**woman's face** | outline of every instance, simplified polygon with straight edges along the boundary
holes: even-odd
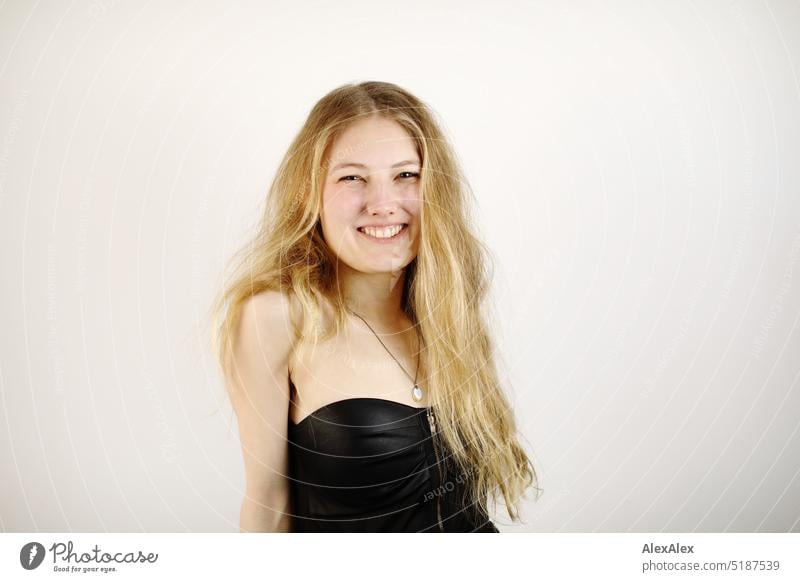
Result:
[[[335,140],[329,156],[322,200],[321,223],[324,237],[339,259],[355,270],[367,273],[399,271],[412,262],[418,253],[419,176],[421,165],[413,140],[397,122],[374,116],[353,123]]]

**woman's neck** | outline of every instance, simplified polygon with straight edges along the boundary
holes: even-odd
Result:
[[[407,321],[407,317],[402,307],[402,297],[405,275],[405,270],[397,272],[373,273],[363,273],[348,269],[341,283],[346,304],[351,310],[377,328],[393,330]]]

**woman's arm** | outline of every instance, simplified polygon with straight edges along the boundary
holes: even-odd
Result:
[[[229,386],[232,403],[237,415],[246,476],[246,490],[240,513],[240,532],[285,532],[291,529],[291,504],[288,474],[288,450],[287,439],[289,402],[288,363],[292,340],[288,299],[281,292],[267,291],[252,297],[244,304],[233,350],[233,385]]]

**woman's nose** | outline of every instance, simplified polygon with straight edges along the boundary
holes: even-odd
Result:
[[[391,179],[384,176],[373,176],[367,185],[367,196],[370,201],[374,203],[385,203],[391,201],[397,201],[401,193],[393,186]]]
[[[385,214],[389,215],[394,213],[397,209],[400,203],[400,192],[392,186],[391,180],[380,178],[374,178],[368,183],[367,188],[366,206],[370,214]]]

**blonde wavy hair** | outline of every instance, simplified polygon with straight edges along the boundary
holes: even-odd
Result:
[[[320,220],[322,188],[326,175],[330,148],[336,138],[355,120],[377,115],[400,124],[414,140],[420,160],[420,242],[418,256],[407,266],[401,306],[419,333],[428,375],[427,384],[440,435],[460,474],[468,474],[465,506],[488,513],[487,497],[494,500],[494,510],[501,495],[511,521],[520,521],[518,506],[528,487],[539,484],[534,466],[517,440],[514,415],[498,380],[491,342],[481,309],[489,287],[488,250],[473,234],[467,201],[468,188],[452,150],[427,105],[396,84],[372,81],[338,87],[317,102],[282,160],[270,188],[263,218],[254,239],[237,253],[236,270],[212,305],[213,348],[226,378],[234,378],[231,363],[232,342],[245,300],[268,289],[292,294],[302,307],[302,322],[294,330],[296,340],[324,341],[342,332],[347,312],[337,279],[337,258],[323,239]],[[322,324],[322,301],[333,307],[333,323],[325,329]]]

